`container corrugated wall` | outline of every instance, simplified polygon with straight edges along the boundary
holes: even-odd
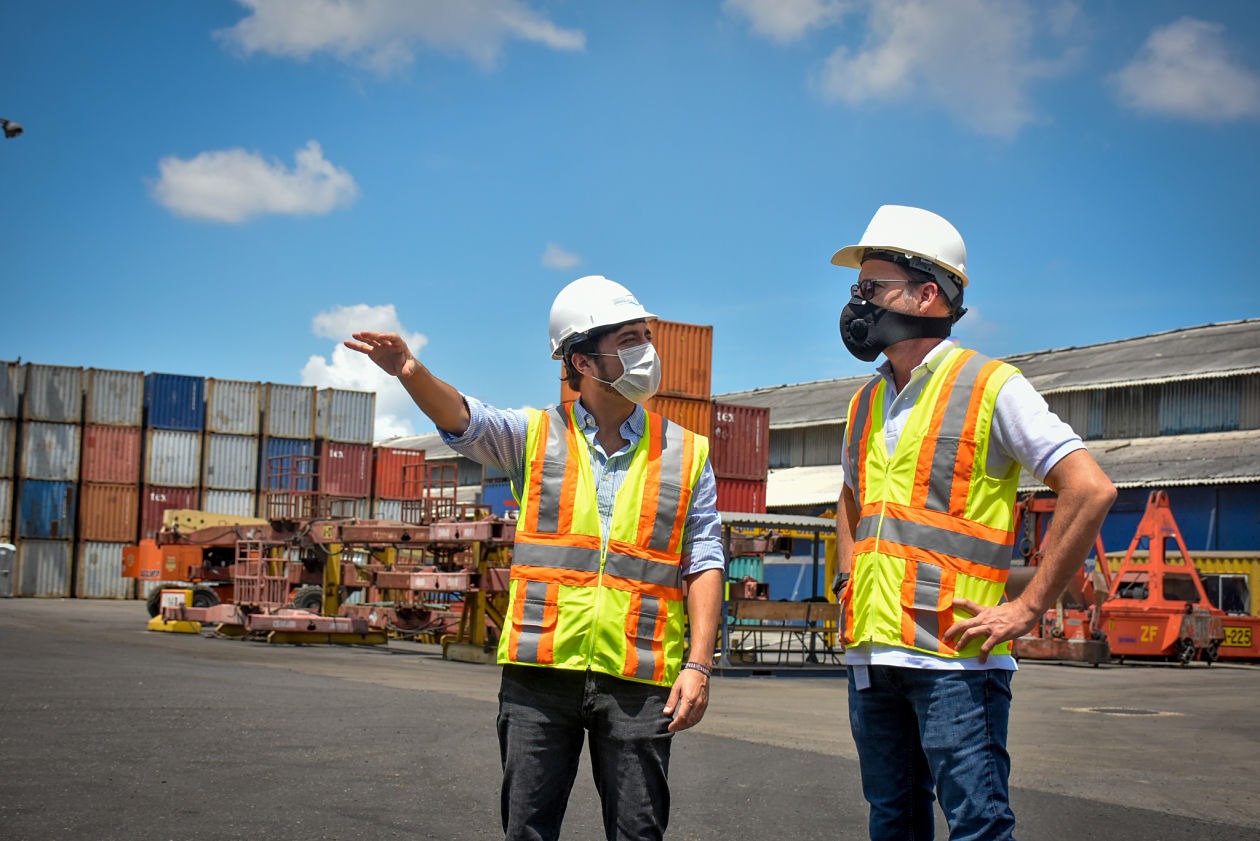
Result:
[[[13,492],[14,482],[10,479],[0,479],[0,542],[13,542],[14,537],[12,516],[14,496]]]
[[[80,477],[85,482],[139,484],[141,480],[143,429],[139,427],[89,425],[84,427]]]
[[[152,428],[190,431],[201,430],[204,425],[204,378],[179,375],[153,373],[145,376],[145,425]]]
[[[259,440],[253,436],[210,433],[206,436],[203,484],[206,489],[251,491],[256,489],[259,475]]]
[[[731,479],[717,479],[717,507],[719,511],[738,513],[766,513],[766,481]]]
[[[372,510],[372,517],[378,519],[396,521],[402,521],[402,504],[401,500],[389,499],[377,499],[373,501]]]
[[[13,478],[16,473],[16,440],[17,421],[10,419],[0,419],[0,478]]]
[[[27,362],[24,367],[24,395],[22,415],[25,420],[64,423],[79,423],[82,418],[83,392],[83,368],[42,365]]]
[[[366,498],[370,496],[372,477],[372,449],[370,444],[361,444],[321,441],[319,445],[319,492],[329,495]]]
[[[139,529],[139,512],[140,486],[132,484],[83,483],[80,488],[79,501],[78,538],[82,540],[113,542],[132,542],[136,540]]]
[[[86,541],[80,544],[77,554],[74,594],[79,598],[104,599],[129,599],[134,596],[135,580],[121,577],[122,561],[122,550],[127,543]]]
[[[17,524],[16,535],[20,538],[53,539],[72,539],[74,535],[76,488],[73,482],[30,480],[21,480],[18,484]]]
[[[264,405],[263,429],[266,436],[296,439],[315,439],[315,416],[316,390],[314,386],[298,386],[267,383],[263,385]]]
[[[710,456],[715,476],[722,478],[763,480],[768,476],[769,456],[769,428],[770,410],[766,408],[732,404],[715,404]]]
[[[67,598],[71,595],[70,586],[73,558],[72,553],[73,545],[70,541],[54,540],[23,540],[18,544],[17,559],[17,583],[16,594],[20,596]]]
[[[206,490],[203,494],[200,510],[208,512],[246,517],[252,517],[256,515],[257,507],[257,494],[252,491]]]
[[[81,428],[73,424],[45,422],[27,422],[22,425],[22,460],[20,478],[56,481],[73,481],[79,478],[81,439]]]
[[[15,419],[19,417],[20,401],[23,390],[24,373],[22,365],[14,361],[0,361],[0,418]]]
[[[146,486],[141,491],[141,539],[152,539],[162,525],[163,513],[167,510],[181,509],[196,510],[199,506],[200,492],[195,488],[186,488]]]
[[[256,382],[207,378],[205,382],[206,428],[208,432],[238,435],[258,435],[260,426],[262,383]]]
[[[648,410],[656,412],[669,420],[680,424],[693,432],[709,437],[712,432],[714,403],[706,400],[661,396],[650,398],[644,405]]]
[[[653,335],[652,341],[661,360],[662,379],[658,393],[662,396],[709,400],[711,393],[712,352],[713,327],[658,320],[649,325]]]
[[[143,372],[137,372],[96,369],[87,369],[85,377],[85,423],[108,426],[138,427],[142,425],[143,417],[145,382]]]
[[[317,391],[316,437],[338,442],[370,444],[374,441],[375,393],[328,388]]]
[[[309,480],[303,480],[296,483],[298,487],[288,487],[282,481],[268,475],[271,468],[270,459],[288,456],[314,456],[314,442],[310,440],[302,440],[286,438],[268,438],[264,446],[263,457],[260,461],[260,474],[259,489],[276,489],[308,491],[314,490]]]
[[[372,496],[379,499],[404,499],[404,468],[410,465],[423,465],[425,461],[425,451],[387,448],[374,449],[374,476]]]
[[[149,429],[146,434],[146,446],[144,484],[173,487],[197,487],[200,483],[202,433],[198,432],[163,429]]]

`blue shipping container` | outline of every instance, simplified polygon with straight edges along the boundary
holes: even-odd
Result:
[[[497,481],[495,482],[487,482],[483,485],[482,498],[482,504],[487,506],[491,509],[491,513],[497,516],[506,518],[508,511],[516,511],[519,507],[515,499],[512,495],[510,483],[506,481]]]
[[[308,473],[316,469],[315,459],[303,460],[296,457],[312,457],[314,453],[314,441],[302,439],[276,438],[267,438],[260,470],[259,488],[276,490],[310,491],[314,489],[310,477],[293,480],[287,478],[268,475],[269,471],[279,470],[291,474],[295,472]],[[271,459],[288,457],[277,463],[272,463]]]
[[[19,485],[18,535],[23,538],[46,539],[70,539],[74,537],[76,505],[76,490],[74,482],[33,480],[22,480]]]
[[[204,378],[165,374],[147,374],[145,378],[144,403],[146,416],[146,426],[153,428],[193,431],[201,430],[204,425],[205,408],[204,403]]]

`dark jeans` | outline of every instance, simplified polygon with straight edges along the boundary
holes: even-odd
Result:
[[[869,666],[870,688],[857,689],[853,666],[848,669],[850,723],[859,754],[864,795],[870,805],[869,831],[872,841],[891,839],[930,841],[934,836],[933,799],[938,796],[954,841],[1003,841],[1012,838],[1015,822],[1009,803],[1010,760],[1006,748],[1011,692],[1011,671],[1004,670],[958,671]]]
[[[627,681],[599,673],[510,665],[503,668],[497,725],[503,768],[501,803],[504,830],[507,841],[552,841],[557,838],[578,767],[585,734],[590,732],[589,749],[595,785],[600,798],[607,841],[645,841],[662,838],[668,822],[670,799],[667,776],[672,734],[666,730],[670,719],[662,713],[670,688]]]

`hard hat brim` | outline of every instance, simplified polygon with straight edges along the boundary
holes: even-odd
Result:
[[[601,325],[593,325],[581,334],[576,333],[566,337],[552,352],[551,358],[555,360],[562,360],[564,356],[564,347],[576,340],[579,335],[584,337],[592,331],[616,327],[638,321],[651,321],[660,320],[658,315],[645,311],[642,315],[624,321]]]
[[[959,277],[964,288],[968,285],[969,280],[965,272],[961,272],[955,267],[945,266],[932,256],[899,246],[857,245],[849,245],[836,252],[831,259],[831,263],[838,266],[860,269],[865,253],[869,250],[897,252],[922,258],[938,265]]]

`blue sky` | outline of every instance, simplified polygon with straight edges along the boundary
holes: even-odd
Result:
[[[547,405],[560,392],[547,344],[547,309],[559,288],[582,274],[604,274],[625,284],[664,319],[714,326],[714,393],[858,374],[870,369],[846,354],[835,326],[855,273],[828,264],[833,251],[858,239],[877,206],[887,203],[926,206],[954,222],[968,243],[969,313],[955,328],[962,340],[992,355],[1074,346],[1260,315],[1260,283],[1251,254],[1260,232],[1260,3],[1142,0],[742,0],[619,4],[570,0],[247,0],[63,2],[0,5],[0,116],[23,124],[22,136],[0,141],[0,238],[4,311],[0,359],[378,390],[378,436],[431,430],[400,389],[338,345],[354,328],[398,329],[439,377],[500,406]]]

